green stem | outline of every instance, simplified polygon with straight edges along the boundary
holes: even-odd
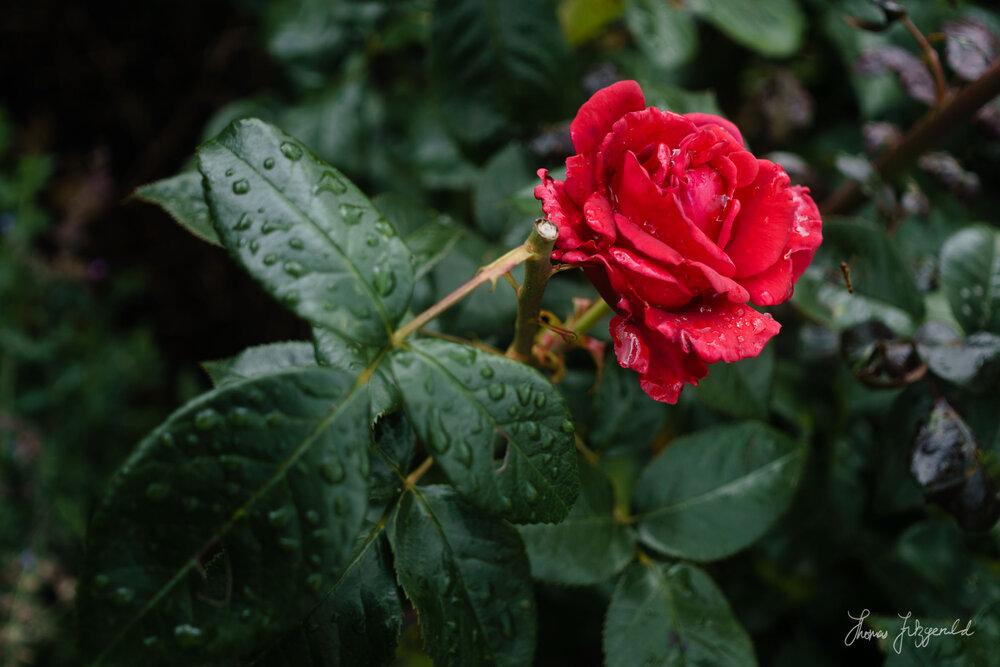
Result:
[[[512,249],[496,260],[481,268],[474,277],[459,287],[451,293],[409,321],[392,335],[391,345],[398,346],[410,335],[422,327],[484,283],[489,282],[494,282],[519,264],[533,257],[533,249],[526,243]]]
[[[950,130],[971,120],[979,109],[1000,93],[1000,59],[998,59],[977,79],[942,104],[933,108],[911,128],[902,141],[894,148],[886,152],[873,162],[873,167],[883,180],[890,180],[918,158],[921,154],[946,137]],[[864,202],[867,196],[858,181],[850,180],[837,189],[822,203],[821,210],[824,215],[838,214],[842,215],[850,213]]]
[[[608,314],[612,312],[611,306],[599,295],[588,308],[588,309],[581,314],[579,318],[569,323],[568,328],[578,337],[585,335],[588,331]]]
[[[525,263],[525,274],[523,282],[518,291],[518,308],[514,339],[505,356],[525,363],[531,363],[533,358],[532,351],[536,334],[539,328],[539,317],[542,299],[548,279],[552,272],[551,253],[558,234],[558,228],[546,219],[541,218],[536,221],[533,229],[527,240],[525,245],[531,249],[532,255]]]

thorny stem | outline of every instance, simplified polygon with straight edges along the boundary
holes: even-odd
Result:
[[[578,337],[585,335],[588,331],[608,314],[612,311],[611,307],[602,297],[597,296],[588,308],[577,319],[567,322],[567,328]]]
[[[525,263],[525,274],[523,283],[518,290],[518,308],[514,340],[506,353],[507,357],[525,363],[531,363],[533,359],[532,349],[539,326],[539,317],[542,299],[548,279],[552,272],[550,256],[555,242],[558,236],[558,229],[555,224],[543,218],[538,218],[525,244],[531,249],[531,256]]]
[[[921,47],[925,64],[934,78],[936,91],[936,101],[939,106],[944,102],[947,94],[947,87],[939,56],[926,38],[908,16],[904,15],[899,20]]]
[[[481,268],[474,277],[456,289],[451,293],[415,317],[393,333],[390,345],[398,346],[410,335],[422,327],[484,283],[489,282],[494,282],[522,262],[535,256],[533,250],[527,242],[514,248],[489,264]]]
[[[996,59],[981,76],[942,104],[933,108],[913,126],[899,144],[876,159],[872,164],[875,170],[883,180],[891,179],[912,163],[920,155],[946,136],[951,129],[970,120],[980,108],[1000,93],[1000,59]],[[825,200],[821,208],[824,215],[850,213],[864,202],[867,197],[858,181],[851,180],[844,183]]]

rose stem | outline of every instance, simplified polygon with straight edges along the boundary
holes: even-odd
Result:
[[[1000,93],[1000,59],[994,61],[986,72],[940,106],[933,108],[913,126],[899,144],[876,159],[872,166],[883,180],[890,180],[938,141],[944,138],[950,129],[969,121],[980,108]],[[856,180],[851,180],[844,183],[824,201],[821,210],[826,215],[850,213],[864,202],[867,197]]]
[[[512,249],[499,258],[479,269],[475,276],[442,299],[415,317],[393,333],[391,341],[392,346],[398,346],[412,333],[422,327],[481,285],[490,281],[494,282],[519,264],[535,256],[533,248],[527,242]]]
[[[578,337],[584,335],[595,325],[608,314],[613,311],[611,308],[601,296],[597,296],[588,308],[577,319],[566,322],[566,327],[574,334]]]
[[[923,34],[907,15],[903,15],[899,20],[906,29],[918,43],[922,50],[925,64],[934,78],[936,91],[936,103],[939,105],[944,102],[947,92],[947,87],[939,56]]]
[[[526,363],[531,363],[533,358],[532,349],[539,326],[538,322],[542,299],[548,279],[552,272],[550,256],[555,242],[558,236],[558,229],[555,224],[543,218],[537,219],[525,245],[531,248],[532,255],[525,263],[525,274],[523,283],[518,290],[518,308],[514,340],[506,353],[507,357]]]

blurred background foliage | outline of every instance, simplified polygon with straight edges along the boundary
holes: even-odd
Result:
[[[537,167],[558,168],[571,150],[567,122],[592,92],[621,78],[638,79],[650,104],[680,112],[718,112],[737,122],[754,152],[779,162],[820,201],[847,179],[861,180],[869,201],[849,218],[825,219],[825,243],[791,302],[774,310],[784,330],[760,358],[714,369],[673,408],[654,403],[609,357],[597,366],[583,348],[567,351],[568,372],[559,384],[623,511],[643,467],[676,437],[731,419],[766,420],[810,445],[803,481],[787,515],[753,548],[709,565],[765,665],[916,664],[867,642],[843,646],[852,614],[868,607],[892,627],[897,612],[928,619],[975,619],[976,636],[936,640],[920,656],[934,664],[998,664],[989,650],[1000,631],[1000,532],[994,479],[1000,467],[1000,243],[996,227],[1000,208],[1000,104],[995,100],[894,181],[881,183],[868,161],[893,146],[934,100],[934,85],[911,35],[899,23],[885,26],[885,13],[866,0],[211,0],[195,3],[58,3],[46,0],[4,8],[0,119],[0,665],[74,665],[73,598],[85,523],[107,477],[138,439],[177,405],[209,385],[197,362],[233,355],[250,344],[305,338],[309,329],[259,291],[221,251],[186,234],[161,210],[126,199],[139,185],[192,170],[192,148],[236,118],[253,115],[278,124],[369,192],[428,266],[415,292],[414,311],[432,303],[525,235],[540,208],[531,195]],[[1000,51],[1000,14],[987,3],[907,0],[901,4],[944,59],[949,87],[975,80]],[[539,584],[538,665],[600,664],[602,618],[615,581],[587,587]],[[503,285],[465,300],[436,323],[450,333],[505,346],[517,303]],[[545,304],[560,319],[572,314],[572,296],[592,296],[592,288],[573,271],[552,280]],[[399,654],[400,664],[426,664],[412,613]],[[845,289],[839,263],[849,264],[854,292]]]

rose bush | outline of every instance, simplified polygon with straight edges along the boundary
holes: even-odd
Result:
[[[708,373],[707,364],[756,356],[781,327],[769,314],[761,314],[747,303],[765,306],[785,302],[822,241],[819,210],[804,187],[792,186],[782,167],[752,155],[745,147],[739,130],[729,121],[711,114],[678,114],[647,106],[638,83],[624,80],[597,92],[580,109],[570,128],[576,154],[568,159],[566,181],[554,180],[544,168],[538,171],[543,183],[534,190],[548,218],[560,228],[553,260],[580,265],[616,313],[610,327],[619,364],[639,372],[642,389],[656,400],[675,404],[685,383],[695,384]]]

